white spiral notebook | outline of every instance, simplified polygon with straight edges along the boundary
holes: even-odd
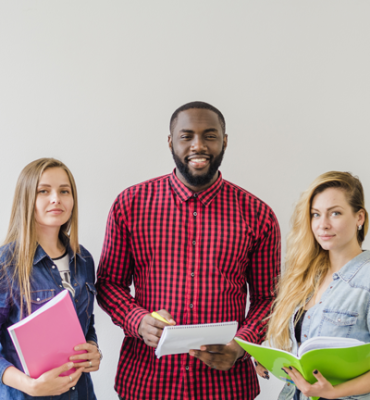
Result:
[[[238,324],[236,320],[231,322],[217,323],[193,325],[165,326],[161,337],[155,352],[157,358],[167,355],[187,353],[192,349],[200,349],[200,346],[205,345],[226,344],[234,338],[237,331]]]

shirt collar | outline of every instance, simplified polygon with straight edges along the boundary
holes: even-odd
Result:
[[[179,198],[183,202],[184,202],[191,198],[195,197],[199,199],[204,206],[208,206],[216,196],[219,192],[223,186],[223,180],[222,175],[220,171],[218,171],[219,176],[212,186],[203,191],[199,192],[193,192],[182,183],[176,175],[176,167],[170,176],[170,183],[175,193]]]
[[[343,281],[348,282],[352,279],[364,264],[370,261],[370,251],[366,250],[351,260],[346,264],[336,273]]]
[[[36,250],[34,258],[33,263],[34,266],[38,264],[39,262],[45,258],[50,258],[48,255],[40,245],[38,245]],[[64,245],[66,245],[69,257],[70,262],[73,261],[74,257],[74,254],[71,248],[68,243]],[[86,261],[81,255],[77,253],[77,257],[84,261]]]

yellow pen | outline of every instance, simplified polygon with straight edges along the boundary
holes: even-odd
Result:
[[[155,311],[151,313],[151,316],[158,320],[159,320],[168,324],[170,323],[166,320],[166,319],[156,312]]]

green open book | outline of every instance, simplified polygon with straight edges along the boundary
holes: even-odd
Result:
[[[253,357],[276,377],[281,380],[293,383],[281,368],[291,366],[297,369],[308,382],[313,383],[317,381],[313,373],[316,368],[324,377],[334,385],[347,381],[365,373],[370,370],[370,343],[366,344],[355,339],[351,339],[335,337],[317,337],[309,339],[300,346],[297,356],[285,351],[259,345],[247,342],[235,336],[234,340],[248,353]],[[313,397],[312,400],[317,400],[319,397]]]

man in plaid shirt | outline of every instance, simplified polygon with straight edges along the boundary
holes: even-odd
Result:
[[[241,188],[223,179],[219,169],[227,144],[224,118],[219,110],[204,102],[192,102],[181,107],[172,114],[168,141],[176,166],[173,173],[135,185],[123,191],[114,202],[108,218],[104,244],[97,276],[98,302],[116,324],[123,328],[125,334],[117,371],[115,388],[121,399],[254,399],[259,393],[259,386],[251,359],[234,340],[225,345],[202,346],[200,350],[192,350],[187,354],[165,356],[158,360],[154,352],[166,324],[152,317],[150,313],[157,310],[170,324],[186,325],[222,322],[238,320],[239,326],[236,336],[258,344],[263,340],[265,323],[273,300],[273,285],[280,271],[280,234],[277,220],[271,209],[258,198]],[[245,316],[248,287],[250,299],[249,313]],[[130,285],[134,281],[135,297],[130,296]]]

